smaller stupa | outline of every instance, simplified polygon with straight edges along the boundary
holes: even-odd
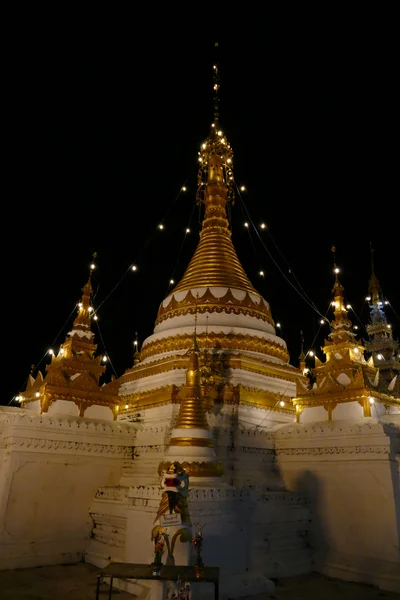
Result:
[[[379,383],[379,373],[372,360],[366,361],[364,355],[365,347],[360,344],[356,338],[344,299],[344,288],[339,279],[339,269],[334,261],[335,282],[332,290],[334,314],[329,335],[322,350],[326,357],[325,363],[315,357],[315,368],[311,369],[311,382],[308,386],[298,379],[296,397],[292,400],[296,410],[297,422],[378,416],[400,408],[400,400],[387,387],[383,390]],[[335,254],[335,247],[331,249]]]
[[[98,345],[94,343],[94,334],[91,328],[92,318],[96,315],[91,302],[91,297],[93,292],[91,280],[93,271],[95,267],[95,252],[90,268],[88,280],[82,289],[82,295],[81,300],[78,304],[78,313],[73,323],[72,330],[67,334],[65,342],[61,344],[57,355],[51,352],[51,363],[46,366],[46,376],[39,370],[35,379],[32,374],[29,375],[26,390],[17,397],[22,407],[32,409],[39,413],[60,414],[66,414],[75,416],[108,419],[116,419],[118,412],[118,384],[115,380],[100,387],[100,376],[104,373],[106,366],[101,364],[102,356],[95,356]]]

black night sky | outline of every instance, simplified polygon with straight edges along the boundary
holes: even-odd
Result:
[[[228,28],[215,51],[216,36],[151,30],[139,37],[140,26],[67,27],[17,30],[3,77],[6,133],[3,190],[3,345],[4,349],[2,405],[23,389],[32,363],[43,369],[50,357],[43,358],[50,346],[56,350],[70,328],[94,251],[98,254],[93,279],[100,331],[94,326],[99,352],[107,352],[118,377],[131,365],[135,331],[141,341],[152,333],[159,304],[168,293],[170,278],[179,281],[196,247],[199,229],[199,209],[195,204],[197,153],[213,119],[213,64],[217,59],[220,69],[220,123],[234,151],[234,172],[237,185],[247,187],[241,197],[257,231],[244,229],[244,205],[238,196],[231,211],[233,243],[252,283],[270,303],[274,320],[281,323],[280,335],[287,341],[292,363],[297,366],[302,328],[306,347],[318,351],[328,333],[327,325],[318,335],[320,317],[293,288],[300,289],[324,316],[328,310],[333,282],[333,244],[347,300],[354,308],[349,317],[360,327],[368,321],[367,297],[370,272],[370,242],[374,248],[375,272],[391,305],[386,313],[398,338],[400,310],[398,240],[399,169],[398,64],[391,32],[369,23],[322,24],[305,28],[287,27],[285,21],[267,22],[263,35],[247,36]],[[131,264],[139,266],[136,273],[129,270]]]

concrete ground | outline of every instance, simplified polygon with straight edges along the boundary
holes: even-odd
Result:
[[[75,565],[68,565],[52,566],[4,571],[0,571],[0,600],[95,600],[98,569],[88,564],[80,563]],[[400,600],[400,595],[392,592],[386,592],[370,586],[328,578],[315,573],[313,574],[281,579],[276,581],[276,592],[274,598],[278,600]],[[113,600],[134,600],[135,596],[116,590],[113,594]],[[107,584],[102,584],[101,589],[100,600],[108,600],[108,588]],[[267,595],[259,595],[242,600],[267,600]]]

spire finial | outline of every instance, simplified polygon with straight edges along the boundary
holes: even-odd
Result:
[[[135,332],[135,338],[133,343],[134,345],[134,365],[140,362],[139,342],[138,336],[138,332]]]
[[[97,252],[93,252],[92,259],[92,261],[90,265],[89,278],[92,276],[93,271],[95,268],[95,260],[97,256]]]
[[[339,269],[337,268],[336,261],[336,248],[333,244],[331,250],[333,254],[333,263],[335,275],[335,281],[338,282],[338,277]]]
[[[219,72],[219,65],[217,59],[214,63],[213,68],[214,73],[213,80],[214,100],[213,105],[214,103],[214,123],[216,128],[219,119],[219,101],[220,103],[219,94],[220,83]],[[214,46],[218,48],[219,45],[217,41]],[[217,55],[217,49],[215,54]]]
[[[372,242],[370,242],[371,267],[371,276],[369,282],[369,291],[371,298],[371,303],[374,305],[378,305],[380,300],[381,294],[381,290],[379,282],[375,274],[374,269],[374,251],[372,246]]]
[[[371,274],[374,275],[374,251],[372,246],[372,242],[370,242],[370,249],[371,267]]]

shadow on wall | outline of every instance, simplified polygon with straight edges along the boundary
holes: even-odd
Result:
[[[400,554],[400,442],[398,437],[393,435],[392,426],[388,424],[383,424],[383,428],[389,437],[390,441],[390,464],[394,498],[395,504],[396,523],[397,529],[397,549]]]
[[[307,470],[300,474],[296,481],[296,491],[300,492],[311,502],[311,526],[309,538],[312,556],[312,561],[314,569],[318,572],[324,564],[329,551],[326,534],[323,522],[322,505],[322,483],[315,474]]]

